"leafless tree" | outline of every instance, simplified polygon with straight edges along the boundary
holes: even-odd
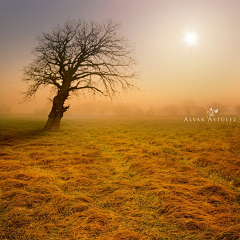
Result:
[[[239,115],[240,115],[240,104],[238,105],[236,105],[234,109],[236,114]]]
[[[187,98],[183,100],[183,102],[182,107],[185,115],[188,116],[192,116],[193,114],[193,110],[196,106],[196,105],[192,99],[191,98]]]
[[[172,104],[165,106],[161,108],[161,112],[164,116],[168,116],[175,117],[179,115],[179,111],[178,106],[174,105],[175,104]]]
[[[92,21],[68,20],[63,26],[59,25],[51,30],[49,33],[43,32],[37,39],[38,43],[33,52],[35,58],[32,63],[25,67],[23,80],[29,84],[29,88],[25,94],[25,100],[33,99],[40,86],[52,86],[55,95],[52,101],[52,108],[44,129],[48,130],[59,129],[61,120],[65,111],[70,107],[64,105],[69,96],[77,92],[83,93],[98,94],[114,98],[119,92],[126,92],[136,88],[133,82],[137,75],[132,68],[136,63],[132,55],[133,49],[126,38],[123,36],[119,35],[120,24],[114,23],[110,20],[100,23]]]

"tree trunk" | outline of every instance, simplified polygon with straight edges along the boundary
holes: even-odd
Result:
[[[54,97],[53,102],[52,108],[50,114],[49,114],[47,122],[44,128],[44,130],[55,130],[60,129],[60,123],[63,116],[63,114],[69,107],[70,106],[64,107],[64,103],[68,96],[68,91],[63,91],[59,90],[57,95]]]

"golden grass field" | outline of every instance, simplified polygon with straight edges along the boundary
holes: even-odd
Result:
[[[240,238],[240,123],[217,123],[201,122],[187,123],[182,120],[160,119],[97,119],[63,120],[61,130],[52,132],[41,131],[45,121],[33,119],[0,119],[1,146],[0,155],[0,177],[1,191],[0,214],[0,239],[34,240],[61,239],[137,240],[184,239],[217,239],[236,240]]]

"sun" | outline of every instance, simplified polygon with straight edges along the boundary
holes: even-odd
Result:
[[[187,45],[192,46],[197,44],[198,42],[198,35],[197,37],[196,33],[192,32],[189,32],[185,34],[185,38],[184,39]]]

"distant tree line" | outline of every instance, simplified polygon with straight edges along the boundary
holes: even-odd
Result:
[[[68,116],[77,117],[111,116],[120,117],[165,117],[163,116],[170,117],[195,116],[202,117],[206,116],[208,111],[211,107],[215,109],[219,109],[218,115],[221,116],[232,114],[235,115],[240,115],[240,105],[237,105],[230,111],[229,107],[221,103],[215,102],[208,104],[204,106],[199,106],[189,99],[187,99],[178,105],[176,104],[170,104],[163,106],[156,106],[152,107],[144,108],[138,105],[134,104],[114,103],[102,101],[87,101],[78,105],[73,106],[74,110],[71,115],[69,112]]]

